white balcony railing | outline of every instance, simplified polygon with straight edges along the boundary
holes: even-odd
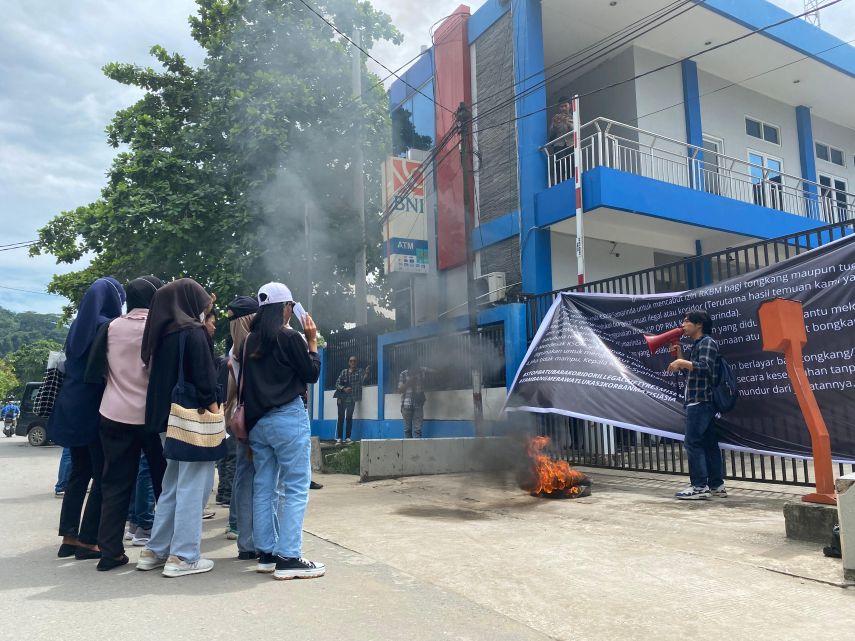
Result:
[[[664,182],[831,223],[855,218],[855,195],[785,173],[775,168],[752,163],[604,118],[598,118],[581,126],[582,171],[603,166]],[[572,153],[561,143],[572,140],[572,131],[542,146],[548,162],[548,181],[550,187],[573,177]]]

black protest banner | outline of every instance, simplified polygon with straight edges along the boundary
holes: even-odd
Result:
[[[679,377],[665,372],[671,358],[665,346],[652,357],[642,336],[678,328],[688,309],[707,309],[713,320],[713,335],[738,377],[741,397],[735,409],[718,420],[723,445],[735,448],[803,456],[811,456],[810,437],[787,375],[783,354],[763,352],[757,310],[764,301],[780,297],[802,302],[808,341],[804,349],[804,366],[829,431],[833,455],[836,460],[855,461],[855,268],[855,237],[848,237],[768,267],[700,288],[679,293],[637,296],[578,293],[566,293],[558,296],[538,331],[516,377],[506,403],[505,410],[563,414],[663,436],[683,438],[686,414],[676,393]],[[687,357],[691,341],[682,339]]]

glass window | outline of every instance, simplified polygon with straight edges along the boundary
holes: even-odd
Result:
[[[820,143],[815,143],[815,149],[817,158],[827,161],[829,160],[829,150],[827,145]]]
[[[832,163],[842,166],[844,165],[844,156],[842,151],[834,148],[830,148],[830,159]]]
[[[779,142],[779,133],[777,127],[771,126],[772,125],[763,124],[763,137],[766,141],[771,143],[778,144]]]
[[[432,148],[435,135],[434,105],[433,98],[433,84],[431,80],[419,89],[421,93],[416,92],[396,109],[392,113],[391,118],[392,122],[393,154],[399,156],[405,156],[408,149],[428,150]]]
[[[762,138],[761,123],[752,119],[746,118],[745,122],[746,128],[746,134],[750,136],[758,138]]]

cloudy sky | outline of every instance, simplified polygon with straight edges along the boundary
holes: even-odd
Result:
[[[104,128],[116,111],[136,101],[140,93],[104,78],[100,67],[112,61],[152,64],[148,51],[155,43],[182,54],[194,65],[203,62],[203,52],[190,37],[187,17],[196,10],[194,0],[6,0],[0,30],[0,226],[0,245],[36,239],[38,229],[58,212],[86,204],[97,197],[114,152],[105,142]],[[0,306],[15,310],[59,311],[65,299],[43,293],[53,273],[74,269],[65,265],[57,266],[51,257],[28,258],[26,250],[0,251]],[[453,11],[461,0],[372,0],[375,6],[387,12],[406,37],[401,47],[380,43],[372,53],[393,70],[417,54],[421,45],[430,43],[428,27]],[[846,0],[822,12],[823,28],[846,40],[855,38],[855,0]],[[773,0],[792,13],[801,13],[803,0]],[[485,0],[469,1],[474,12]]]

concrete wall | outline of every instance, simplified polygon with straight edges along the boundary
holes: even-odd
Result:
[[[360,480],[365,481],[406,476],[487,471],[493,469],[505,469],[509,444],[504,438],[454,437],[454,438],[362,440],[361,448]]]
[[[599,88],[608,83],[633,77],[635,73],[635,63],[632,48],[628,48],[611,59],[606,61],[569,83],[548,87],[548,104],[555,104],[560,96],[570,97],[575,94],[582,94]],[[581,99],[581,118],[583,124],[597,117],[606,117],[618,121],[632,124],[636,116],[635,91],[633,83],[627,83],[596,93]],[[548,112],[548,118],[551,118],[555,110]]]
[[[724,154],[746,161],[749,148],[782,159],[784,172],[796,176],[801,176],[795,112],[795,108],[758,93],[737,85],[713,93],[705,94],[731,83],[720,78],[699,70],[698,74],[703,130],[704,134],[724,139]],[[746,115],[779,127],[781,144],[777,145],[749,136],[745,133],[745,119]]]
[[[354,419],[361,419],[376,420],[378,417],[378,389],[375,384],[374,386],[367,386],[363,388],[362,400],[356,404],[354,412]],[[337,420],[337,399],[333,398],[334,390],[328,390],[324,392],[324,420]]]
[[[637,122],[625,121],[630,125],[681,141],[686,140],[685,118],[683,107],[683,87],[680,65],[675,65],[634,81]],[[636,46],[633,50],[635,63],[635,75],[640,74],[675,61],[671,58]]]
[[[425,420],[451,420],[472,419],[472,395],[471,390],[450,390],[446,391],[426,391],[427,398],[424,409]],[[483,415],[486,420],[497,420],[507,394],[505,386],[498,388],[484,388],[482,392]],[[401,420],[400,401],[400,394],[386,394],[385,401],[385,418],[391,420]]]
[[[654,266],[654,249],[620,242],[615,250],[621,256],[617,257],[612,252],[612,242],[592,237],[586,234],[585,258],[586,262],[586,281],[593,281],[652,267]],[[576,235],[553,232],[551,236],[553,286],[557,289],[577,284],[577,259],[575,253]]]
[[[835,124],[819,117],[812,116],[812,127],[814,140],[840,149],[844,152],[845,168],[827,161],[816,158],[817,174],[829,175],[846,180],[849,193],[855,192],[855,162],[853,162],[853,154],[855,154],[855,131]],[[811,151],[815,156],[815,150]]]

